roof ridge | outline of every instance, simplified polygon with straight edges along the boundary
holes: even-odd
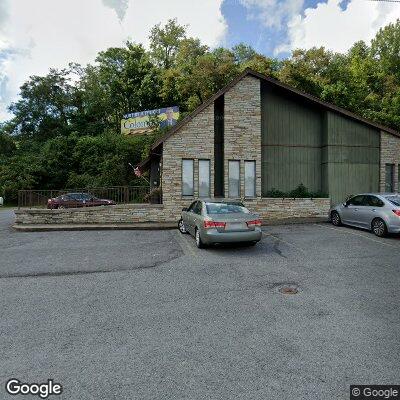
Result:
[[[290,91],[296,95],[301,96],[330,110],[339,113],[380,130],[384,131],[400,138],[400,132],[394,129],[360,116],[348,110],[325,101],[315,96],[282,82],[277,79],[258,72],[248,67],[246,67],[241,73],[230,82],[206,100],[179,122],[165,134],[161,137],[151,146],[150,153],[171,136],[178,131],[202,111],[219,97],[225,93],[245,77],[249,75],[272,84],[283,89]],[[139,164],[140,167],[144,165],[149,161],[146,159]]]

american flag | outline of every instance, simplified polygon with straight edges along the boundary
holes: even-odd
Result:
[[[137,177],[141,177],[142,176],[142,172],[139,167],[135,167],[134,169],[134,173]]]

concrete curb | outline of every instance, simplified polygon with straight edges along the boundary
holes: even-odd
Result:
[[[177,222],[155,223],[116,224],[68,224],[70,225],[62,224],[16,224],[12,226],[13,229],[20,232],[37,232],[60,231],[80,231],[103,230],[156,230],[177,229]],[[327,218],[323,217],[319,217],[315,218],[299,218],[264,221],[263,226],[285,225],[292,224],[306,224],[320,222],[328,222]]]

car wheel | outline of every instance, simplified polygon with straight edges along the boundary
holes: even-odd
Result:
[[[195,236],[196,246],[200,249],[205,247],[205,246],[201,239],[200,232],[198,228],[196,228],[195,231]]]
[[[58,209],[64,209],[67,208],[63,205],[60,205],[59,204]]]
[[[383,237],[387,235],[387,227],[384,221],[380,218],[375,218],[372,222],[371,229],[372,227],[372,231],[376,236],[380,237]]]
[[[339,213],[337,211],[333,211],[331,214],[331,221],[333,225],[337,226],[341,226],[342,224],[342,222]]]
[[[178,228],[181,234],[186,234],[187,232],[186,228],[185,227],[184,223],[182,219],[180,219],[178,223]]]

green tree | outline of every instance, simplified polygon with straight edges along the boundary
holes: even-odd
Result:
[[[371,55],[378,60],[381,68],[385,74],[394,75],[399,82],[400,80],[400,19],[397,19],[395,23],[391,23],[380,29],[371,43]]]
[[[240,43],[231,48],[234,56],[235,62],[239,64],[242,64],[247,62],[257,55],[257,52],[250,46],[243,43]]]
[[[64,136],[70,134],[70,125],[76,111],[76,106],[75,88],[71,81],[71,70],[67,68],[62,70],[50,69],[50,73],[43,77],[37,76],[33,76],[25,83],[21,86],[20,99],[10,106],[10,110],[15,116],[13,121],[16,133],[32,138],[43,140],[58,136]]]
[[[176,19],[170,19],[163,28],[160,24],[155,25],[151,30],[149,38],[150,42],[151,55],[156,64],[161,67],[167,69],[174,65],[176,53],[177,53],[181,42],[186,37],[186,27],[178,24]]]

